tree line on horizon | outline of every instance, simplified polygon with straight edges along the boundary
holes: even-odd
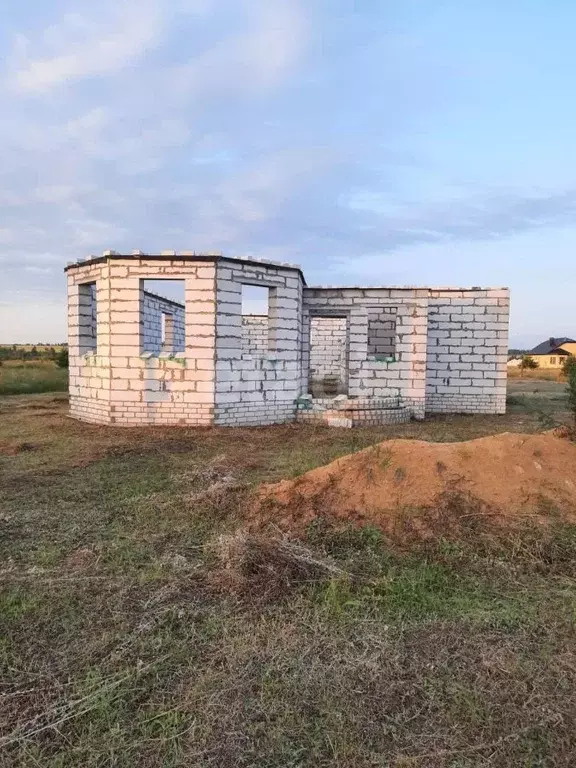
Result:
[[[47,344],[39,343],[37,344],[6,344],[0,345],[0,360],[57,360],[63,349],[67,349],[67,344]]]

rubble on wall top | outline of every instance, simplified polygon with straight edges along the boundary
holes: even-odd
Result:
[[[256,264],[278,268],[297,270],[304,281],[304,278],[301,267],[296,264],[271,260],[250,256],[225,256],[219,251],[211,251],[205,252],[164,250],[159,253],[146,253],[140,250],[134,250],[128,254],[123,254],[117,251],[109,249],[102,252],[101,256],[92,255],[84,259],[79,259],[75,262],[68,262],[65,269],[104,261],[108,258],[118,258],[125,259],[146,257],[152,259],[160,259],[197,258],[201,260],[220,260],[239,263]]]
[[[253,262],[267,266],[270,266],[288,268],[302,271],[301,267],[300,265],[288,262],[282,262],[254,256],[239,256],[235,257],[223,257],[232,261],[238,261]]]
[[[187,259],[210,260],[227,262],[252,264],[298,271],[306,286],[305,279],[301,267],[296,264],[266,259],[254,256],[224,256],[221,252],[213,251],[205,252],[165,250],[157,254],[147,254],[140,250],[134,250],[129,254],[122,254],[114,250],[105,250],[101,256],[89,256],[83,259],[79,259],[75,262],[67,262],[65,270],[76,267],[104,261],[109,257],[126,259],[147,257],[155,260],[180,258]],[[407,285],[403,286],[387,285],[383,286],[357,285],[318,285],[314,286],[307,286],[307,291],[322,290],[334,290],[338,291],[349,290],[427,291],[464,292],[494,290],[508,290],[507,287],[500,287],[494,286],[488,287],[470,286],[466,287],[452,286],[421,286]]]
[[[486,286],[482,287],[478,286],[425,286],[375,285],[313,285],[305,287],[307,291],[328,290],[346,291],[353,290],[362,291],[375,290],[398,291],[408,290],[417,291],[435,291],[458,292],[484,291],[501,290],[509,290],[508,286]]]

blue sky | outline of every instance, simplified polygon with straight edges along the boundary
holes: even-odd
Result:
[[[576,337],[576,158],[574,89],[576,6],[565,0],[338,0],[81,0],[3,0],[0,45],[0,342],[55,341],[65,338],[65,262],[106,250],[221,250],[228,255],[251,255],[301,263],[310,284],[510,285],[512,292],[511,343],[532,344],[553,335]]]

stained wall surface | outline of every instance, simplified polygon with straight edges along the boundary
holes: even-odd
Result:
[[[227,425],[267,424],[291,421],[295,419],[295,402],[300,393],[300,376],[302,280],[297,270],[278,266],[261,265],[251,262],[226,260],[217,264],[216,299],[218,308],[216,320],[216,362],[215,423]],[[268,323],[266,348],[248,350],[243,342],[242,285],[268,288]]]
[[[96,260],[68,269],[69,351],[70,357],[70,410],[72,416],[98,423],[137,424],[182,424],[205,425],[212,423],[214,418],[216,305],[215,300],[216,267],[214,263],[194,260],[115,257]],[[144,307],[143,280],[159,279],[184,280],[186,300],[185,323],[186,347],[182,359],[164,358],[151,352],[142,352],[142,318]],[[97,316],[96,351],[86,351],[87,313],[89,290],[85,286],[95,282]]]

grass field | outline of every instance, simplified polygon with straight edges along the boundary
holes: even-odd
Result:
[[[0,395],[14,395],[50,392],[62,392],[68,390],[68,370],[57,367],[53,361],[10,361],[4,361],[0,369]]]
[[[512,382],[508,416],[439,418],[392,428],[347,430],[290,426],[261,429],[122,429],[83,425],[67,418],[65,395],[44,395],[0,399],[0,766],[59,768],[66,766],[264,768],[408,768],[566,767],[576,765],[576,571],[576,530],[558,523],[548,531],[529,529],[497,533],[472,522],[463,533],[401,549],[372,529],[335,531],[321,525],[312,527],[303,543],[305,567],[287,563],[273,537],[242,548],[240,539],[218,540],[241,527],[251,488],[259,482],[294,476],[340,455],[393,436],[452,441],[505,431],[535,432],[568,419],[562,384]]]

